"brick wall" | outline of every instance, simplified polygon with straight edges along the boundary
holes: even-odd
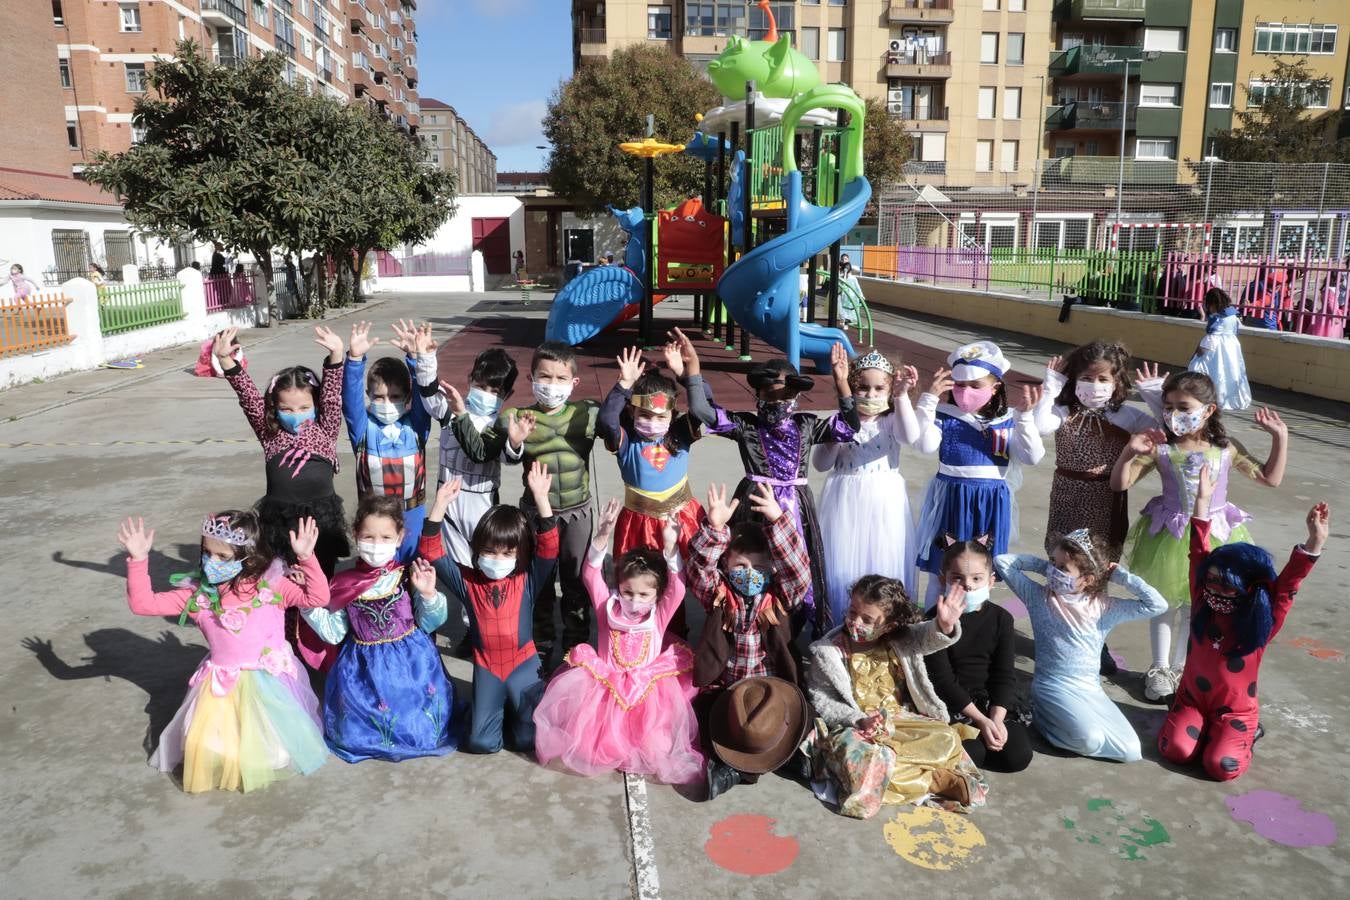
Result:
[[[0,115],[7,126],[0,130],[0,164],[10,167],[55,174],[69,174],[69,169],[58,148],[66,147],[66,130],[50,4],[43,2],[19,2],[6,5],[4,20],[0,27],[0,58],[5,61],[7,88],[0,92]]]

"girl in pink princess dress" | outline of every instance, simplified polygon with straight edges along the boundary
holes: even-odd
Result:
[[[617,592],[609,587],[601,570],[605,554],[623,504],[613,498],[605,508],[581,573],[597,615],[599,653],[588,644],[577,645],[565,656],[569,668],[553,678],[535,712],[537,758],[544,766],[556,759],[564,769],[586,776],[617,770],[642,775],[670,784],[689,784],[703,778],[704,760],[697,747],[698,729],[691,702],[696,692],[692,682],[693,655],[686,643],[674,641],[662,651],[664,631],[686,595],[677,546],[678,523],[668,519],[662,531],[663,553],[635,548],[615,561]]]
[[[128,602],[132,613],[148,616],[179,615],[180,625],[192,618],[207,640],[210,652],[190,679],[186,699],[161,736],[150,764],[167,773],[182,765],[183,789],[190,794],[215,789],[252,791],[293,774],[309,774],[321,766],[328,756],[322,736],[317,699],[284,636],[284,612],[287,607],[318,608],[329,603],[329,585],[313,553],[320,529],[312,518],[302,518],[288,537],[304,584],[286,578],[284,565],[259,552],[259,522],[254,512],[228,511],[208,516],[202,525],[201,560],[197,572],[172,577],[173,590],[158,593],[152,589],[147,562],[155,532],[146,532],[142,520],[126,519],[118,535],[128,552]]]

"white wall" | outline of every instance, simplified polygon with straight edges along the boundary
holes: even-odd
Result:
[[[468,256],[472,249],[472,219],[477,218],[509,218],[510,251],[513,256],[517,249],[523,250],[525,245],[524,231],[525,227],[523,204],[516,196],[468,195],[456,198],[457,211],[437,232],[430,240],[411,249],[415,252],[434,252]]]
[[[102,266],[107,259],[104,247],[104,233],[108,231],[132,231],[118,207],[77,209],[70,204],[48,206],[22,206],[0,205],[0,264],[7,276],[9,264],[20,263],[32,279],[42,285],[44,272],[56,265],[52,236],[54,230],[77,230],[89,233],[91,257]],[[133,233],[133,246],[138,262],[154,264],[158,258],[171,267],[174,262],[172,248],[153,238],[144,238]]]

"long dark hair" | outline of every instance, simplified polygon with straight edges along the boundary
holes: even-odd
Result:
[[[264,397],[266,427],[269,435],[275,434],[281,429],[277,416],[277,396],[282,390],[293,389],[309,390],[314,401],[316,420],[320,412],[320,382],[316,373],[307,366],[299,365],[281,369],[273,378]]]
[[[518,508],[510,505],[499,504],[490,508],[479,521],[470,540],[470,549],[475,561],[487,548],[515,549],[517,562],[514,574],[523,571],[533,557],[534,547],[533,533],[525,513]]]
[[[1099,362],[1107,362],[1111,367],[1115,390],[1106,407],[1113,411],[1120,409],[1127,398],[1131,385],[1128,375],[1128,366],[1131,356],[1129,350],[1119,342],[1110,343],[1098,340],[1075,348],[1064,360],[1064,375],[1067,380],[1055,402],[1075,414],[1084,408],[1076,394],[1076,381],[1089,366]]]
[[[1273,559],[1267,551],[1253,544],[1239,542],[1222,546],[1210,552],[1195,572],[1193,587],[1193,609],[1191,630],[1197,641],[1209,640],[1207,633],[1212,611],[1208,604],[1200,601],[1209,571],[1217,571],[1225,585],[1238,593],[1239,603],[1233,614],[1237,641],[1229,657],[1245,656],[1266,645],[1273,629],[1272,589],[1277,576]]]
[[[1163,386],[1163,400],[1170,392],[1177,391],[1187,394],[1203,404],[1214,406],[1214,411],[1206,422],[1205,433],[1206,440],[1213,445],[1221,448],[1229,446],[1229,439],[1222,421],[1217,392],[1211,379],[1205,374],[1189,371],[1170,375]],[[1164,428],[1170,443],[1175,442],[1177,438],[1168,425],[1164,416]]]

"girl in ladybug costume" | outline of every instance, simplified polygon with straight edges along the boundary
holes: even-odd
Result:
[[[1270,553],[1249,543],[1231,543],[1209,551],[1209,512],[1215,485],[1207,465],[1201,469],[1191,526],[1190,556],[1193,611],[1189,652],[1176,699],[1159,735],[1159,750],[1166,759],[1179,764],[1201,762],[1207,775],[1222,782],[1238,778],[1250,765],[1253,745],[1260,734],[1257,677],[1265,648],[1282,627],[1301,582],[1309,574],[1329,535],[1329,509],[1326,503],[1315,504],[1307,515],[1308,540],[1296,548],[1277,577]]]

